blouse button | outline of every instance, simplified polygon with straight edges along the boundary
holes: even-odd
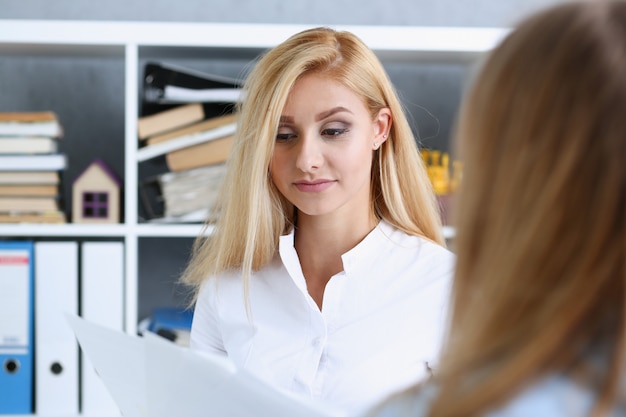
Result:
[[[312,346],[316,348],[320,347],[322,343],[322,338],[320,337],[316,337],[318,338],[314,338],[312,342]]]

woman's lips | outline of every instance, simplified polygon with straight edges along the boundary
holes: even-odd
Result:
[[[309,181],[298,181],[293,184],[299,189],[297,190],[304,192],[312,192],[310,193],[320,192],[324,191],[332,186],[336,182],[333,180],[327,180],[323,180]]]

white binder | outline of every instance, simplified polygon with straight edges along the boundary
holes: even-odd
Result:
[[[75,336],[66,319],[66,313],[78,314],[78,242],[36,242],[34,250],[35,280],[35,342],[36,346],[35,355],[36,372],[35,407],[37,416],[77,415],[79,411],[79,377],[78,346]]]
[[[81,316],[90,321],[111,329],[123,331],[124,264],[123,242],[82,242],[81,247]],[[85,415],[104,415],[111,416],[120,414],[119,409],[89,360],[83,353],[81,359],[82,394],[81,401],[81,412]]]

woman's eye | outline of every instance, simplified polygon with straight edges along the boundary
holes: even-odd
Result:
[[[344,134],[349,130],[345,128],[329,128],[323,130],[322,133],[323,136],[328,136],[333,137],[338,136]]]
[[[278,132],[276,136],[276,141],[279,142],[283,142],[288,141],[296,136],[292,133],[282,133]]]

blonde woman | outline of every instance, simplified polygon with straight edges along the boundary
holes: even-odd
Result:
[[[500,416],[565,417],[626,415],[624,372],[626,301],[626,1],[590,1],[564,3],[527,18],[491,53],[462,105],[457,138],[464,163],[464,180],[459,201],[457,239],[458,265],[453,286],[451,328],[434,382],[396,396],[370,415],[375,416]]]
[[[183,280],[197,290],[190,346],[195,349],[227,355],[234,363],[279,388],[326,403],[346,413],[365,409],[391,392],[425,377],[439,353],[454,258],[445,247],[434,196],[413,135],[391,83],[376,55],[353,34],[318,27],[296,34],[261,57],[244,85],[246,99],[238,110],[238,127],[219,208],[220,214],[210,239],[199,239]]]

